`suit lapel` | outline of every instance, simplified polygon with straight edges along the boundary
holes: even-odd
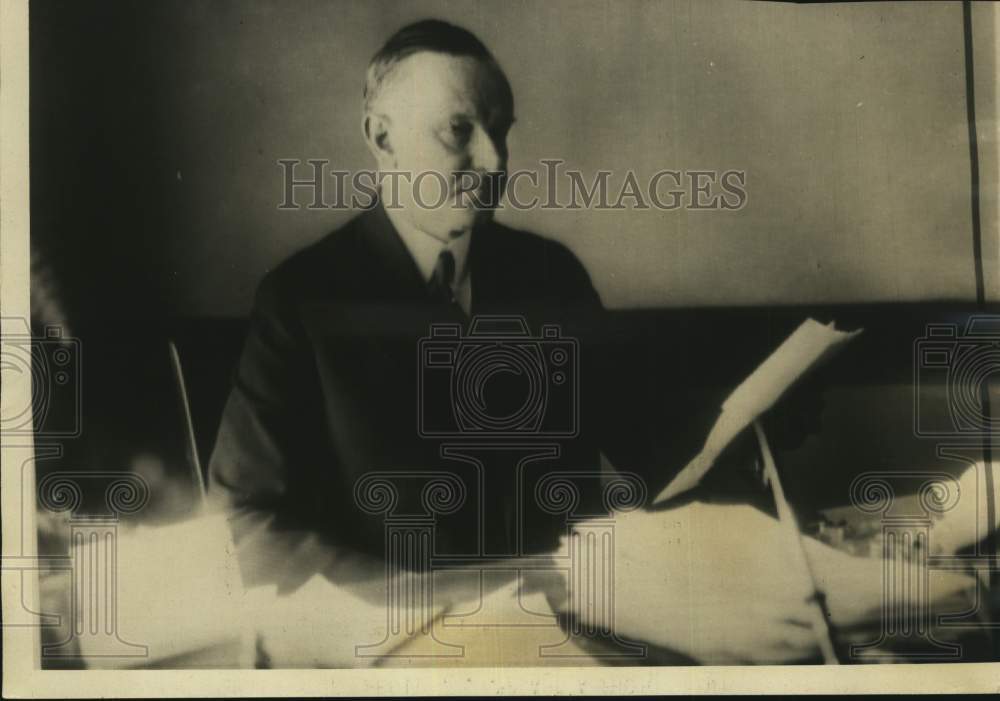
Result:
[[[496,282],[494,278],[496,267],[490,259],[491,255],[490,226],[485,226],[473,232],[473,236],[470,246],[468,262],[471,278],[471,314],[473,315],[490,306],[491,301],[495,296]]]
[[[393,226],[380,202],[361,217],[366,240],[374,257],[373,281],[382,296],[393,299],[401,299],[417,301],[427,297],[427,286],[416,264],[405,245]]]
[[[508,303],[515,291],[511,289],[512,280],[509,268],[517,263],[505,258],[504,247],[498,239],[499,234],[494,224],[490,222],[475,232],[470,244],[469,259],[472,289],[472,314],[495,311],[498,304]]]
[[[394,315],[401,311],[426,328],[427,320],[465,321],[465,314],[457,304],[443,306],[438,302],[431,299],[429,288],[407,247],[395,229],[381,204],[364,213],[361,221],[367,245],[373,260],[371,281],[374,297],[392,305],[405,304],[402,308],[395,308]],[[477,284],[473,275],[473,285]]]

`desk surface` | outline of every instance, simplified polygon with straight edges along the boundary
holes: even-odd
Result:
[[[539,627],[497,627],[435,626],[435,636],[421,636],[401,645],[396,651],[378,661],[377,666],[393,668],[402,667],[534,667],[597,666],[602,662],[556,625]]]
[[[485,574],[480,597],[480,574],[475,571],[463,573],[477,595],[436,614],[426,634],[386,637],[386,599],[377,597],[340,599],[335,589],[324,583],[310,589],[314,598],[290,604],[291,597],[275,597],[266,607],[239,601],[244,608],[228,618],[218,609],[187,624],[195,627],[185,632],[175,608],[192,599],[205,598],[210,569],[202,566],[190,570],[187,583],[175,564],[142,561],[144,583],[127,587],[123,571],[119,596],[121,636],[126,641],[151,645],[159,639],[161,655],[144,659],[103,660],[103,666],[154,666],[174,669],[252,667],[436,667],[449,668],[551,666],[575,667],[609,664],[692,664],[650,648],[648,654],[585,631],[582,635],[571,635],[540,593],[519,590],[510,583],[484,581],[498,575]],[[963,644],[964,650],[957,662],[991,659],[989,635],[983,636],[981,614],[988,606],[984,590],[976,590],[976,601],[947,602],[938,613],[970,612],[964,619],[943,627],[931,622],[938,640]],[[72,638],[74,577],[68,568],[41,574],[41,611],[60,616],[59,624],[42,629],[42,643],[52,646]],[[71,656],[55,659],[42,655],[43,668],[90,666],[91,660]],[[878,638],[879,631],[868,628],[851,636],[850,642],[861,643]],[[266,655],[271,642],[276,653],[284,642],[286,654]],[[136,558],[121,556],[119,570]],[[371,647],[358,656],[357,645]],[[183,641],[197,638],[198,644],[185,645]],[[151,544],[148,533],[141,542]],[[163,544],[158,532],[153,540]],[[905,654],[894,661],[907,661]]]

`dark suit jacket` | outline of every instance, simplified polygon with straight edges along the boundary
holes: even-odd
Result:
[[[448,387],[448,362],[429,371],[418,352],[433,323],[457,322],[468,335],[468,321],[456,307],[432,301],[416,266],[381,206],[358,215],[339,230],[288,259],[264,278],[257,293],[248,335],[210,463],[210,491],[235,513],[266,514],[268,531],[295,530],[317,535],[326,542],[378,555],[385,541],[386,520],[434,515],[436,554],[504,557],[553,547],[565,520],[540,492],[553,472],[595,473],[599,466],[595,434],[596,422],[588,394],[601,372],[584,339],[576,352],[578,387],[548,385],[543,420],[562,427],[568,412],[577,411],[577,435],[541,435],[529,428],[496,438],[488,431],[449,437],[421,435],[423,423],[448,422],[455,400]],[[538,337],[543,324],[559,324],[557,335],[533,346],[543,350],[570,337],[583,339],[602,308],[585,269],[563,245],[494,223],[474,232],[470,253],[473,317],[504,314],[524,316],[532,337]],[[489,381],[502,383],[490,389],[503,416],[504,400],[524,396],[526,377],[502,372]],[[362,478],[388,471],[395,505],[387,510],[379,485]],[[591,480],[583,479],[580,489],[592,497]],[[251,526],[235,528],[238,542]],[[434,480],[442,471],[455,479]],[[546,383],[555,377],[546,366]]]

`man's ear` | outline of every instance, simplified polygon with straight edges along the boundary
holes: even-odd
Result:
[[[394,168],[395,158],[390,138],[390,121],[387,116],[373,113],[365,114],[363,125],[365,139],[367,146],[381,168]]]

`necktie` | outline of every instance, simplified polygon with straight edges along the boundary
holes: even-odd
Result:
[[[455,261],[454,256],[449,250],[442,250],[438,257],[429,285],[429,289],[432,299],[445,303],[453,303],[455,300],[452,286],[455,278]]]

